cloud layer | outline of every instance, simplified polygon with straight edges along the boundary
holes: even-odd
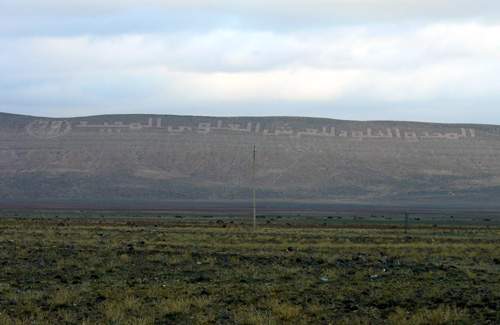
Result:
[[[233,115],[307,115],[362,119],[412,119],[438,121],[500,122],[496,108],[500,102],[500,26],[494,15],[497,4],[488,1],[454,1],[396,1],[392,0],[324,1],[245,1],[241,2],[227,1],[106,1],[104,5],[96,1],[37,1],[19,0],[1,5],[3,13],[16,14],[20,21],[4,20],[4,32],[0,33],[0,110],[41,115],[69,116],[102,113],[140,112]],[[139,17],[130,14],[131,10],[155,17],[188,17],[190,13],[210,21],[209,25],[199,24],[187,29],[185,23],[174,24],[165,29],[152,25],[136,31],[126,23]],[[242,21],[254,21],[259,15],[281,19],[290,23],[289,28],[276,28],[257,23],[241,24]],[[313,24],[307,28],[293,23],[293,16],[307,19],[337,17],[343,22]],[[35,32],[37,25],[27,21],[36,16],[40,24],[49,18],[61,17],[61,22]],[[106,17],[118,23],[106,30]],[[159,8],[166,11],[149,15],[152,8]],[[100,28],[93,30],[89,24],[95,21]],[[80,22],[72,31],[71,22]],[[64,34],[56,27],[64,27]]]
[[[477,17],[491,17],[499,15],[500,6],[499,2],[488,0],[456,0],[452,1],[448,0],[243,0],[239,1],[229,0],[111,0],[104,1],[90,0],[75,0],[71,1],[53,0],[36,1],[32,0],[21,0],[11,1],[3,0],[2,6],[5,13],[26,14],[47,14],[80,15],[129,10],[140,8],[153,8],[169,10],[187,10],[196,11],[205,10],[220,11],[244,14],[272,15],[276,17],[298,17],[305,18],[322,16],[332,18],[343,18],[351,20],[361,19],[365,22],[372,19],[424,18]]]

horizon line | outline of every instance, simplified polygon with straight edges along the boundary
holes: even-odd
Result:
[[[124,116],[159,116],[198,118],[206,118],[235,119],[239,118],[244,119],[269,119],[273,118],[282,119],[303,119],[326,120],[345,122],[372,123],[405,123],[424,124],[447,125],[464,125],[487,126],[500,126],[500,124],[475,123],[471,122],[431,122],[412,120],[367,120],[345,119],[338,119],[330,117],[307,116],[287,115],[274,115],[258,116],[232,115],[228,116],[212,115],[194,115],[188,114],[184,115],[174,114],[144,113],[118,113],[110,114],[88,115],[72,116],[68,117],[50,116],[43,116],[35,115],[4,112],[0,111],[0,115],[8,115],[33,118],[48,119],[71,119],[92,118],[101,117]]]

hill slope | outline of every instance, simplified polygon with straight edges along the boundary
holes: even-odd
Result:
[[[500,194],[500,127],[489,125],[457,125],[399,122],[360,122],[310,118],[273,117],[237,118],[143,115],[117,115],[62,119],[40,118],[0,113],[0,201],[79,201],[91,205],[97,201],[158,202],[169,200],[248,200],[251,183],[251,160],[253,143],[257,145],[257,185],[259,199],[266,200],[386,204],[411,202],[417,204],[492,204]]]

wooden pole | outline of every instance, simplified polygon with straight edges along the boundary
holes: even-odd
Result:
[[[408,221],[409,217],[409,213],[407,211],[405,214],[404,228],[405,226],[405,234],[409,233],[408,232],[408,231],[409,223],[408,225],[409,219]]]
[[[256,146],[254,143],[253,150],[252,169],[252,189],[253,209],[253,229],[256,230]]]

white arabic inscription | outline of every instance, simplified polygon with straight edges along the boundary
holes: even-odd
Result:
[[[127,130],[132,131],[136,131],[148,129],[163,129],[170,135],[189,133],[208,134],[212,132],[227,132],[250,133],[265,136],[284,136],[294,138],[313,137],[336,138],[348,138],[360,141],[367,139],[403,139],[412,142],[429,139],[452,140],[456,140],[468,138],[476,138],[476,131],[471,128],[462,128],[457,132],[431,132],[427,131],[419,132],[411,130],[402,130],[399,128],[390,128],[378,129],[368,128],[361,130],[347,130],[341,129],[331,126],[327,126],[319,128],[307,128],[298,130],[288,127],[279,127],[272,129],[262,129],[260,123],[255,123],[249,122],[245,124],[229,123],[225,123],[220,119],[214,124],[210,122],[199,123],[195,126],[183,125],[171,125],[167,124],[160,118],[149,118],[143,123],[137,122],[131,123],[115,122],[111,123],[105,122],[101,124],[93,124],[83,121],[76,125],[76,128],[98,130],[103,133],[120,133]]]

